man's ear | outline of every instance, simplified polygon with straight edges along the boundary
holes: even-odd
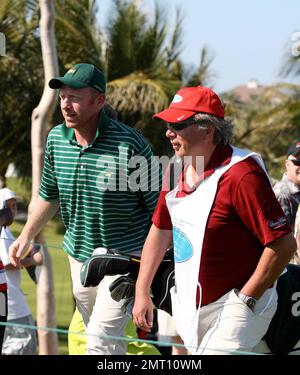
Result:
[[[99,92],[94,89],[92,89],[93,91],[93,98],[92,96],[94,104],[101,107],[104,105],[106,97],[105,98],[105,94]]]
[[[290,162],[289,160],[285,160],[285,165],[286,171],[288,168],[288,166]]]
[[[106,98],[104,94],[99,94],[97,97],[97,99],[96,103],[102,106],[104,105],[105,101]]]

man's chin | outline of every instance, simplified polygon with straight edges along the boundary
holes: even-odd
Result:
[[[177,152],[175,149],[175,154],[176,158],[183,158],[185,155],[186,157],[186,155],[182,149],[178,149]]]
[[[67,121],[65,121],[65,124],[67,128],[75,128],[76,127],[76,123]]]

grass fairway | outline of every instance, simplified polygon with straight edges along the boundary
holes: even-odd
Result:
[[[73,314],[73,302],[71,288],[71,281],[68,261],[66,253],[62,249],[63,235],[59,233],[59,223],[56,221],[50,221],[46,226],[45,231],[45,235],[48,248],[52,261],[56,307],[56,320],[58,328],[62,328],[67,329]],[[30,278],[25,270],[22,273],[22,288],[35,320],[36,317],[36,286]],[[67,345],[67,336],[63,334],[59,334],[59,350],[60,354],[68,354]],[[17,236],[22,230],[24,223],[16,221],[10,227],[14,235]]]

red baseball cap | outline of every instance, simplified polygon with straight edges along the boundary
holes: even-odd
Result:
[[[162,111],[154,115],[153,114],[153,118],[159,118],[167,122],[172,123],[181,122],[189,118],[197,113],[204,113],[213,115],[220,118],[224,118],[225,111],[222,103],[220,99],[216,93],[209,88],[201,86],[195,87],[186,87],[179,90],[174,97],[168,109]]]

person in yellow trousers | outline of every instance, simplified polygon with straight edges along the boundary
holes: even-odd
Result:
[[[76,309],[74,313],[69,327],[68,342],[69,355],[84,355],[86,351],[86,340],[85,329],[83,321],[81,315],[77,309]],[[136,328],[131,320],[129,320],[125,332],[126,336],[133,339],[133,341],[128,342],[127,355],[159,355],[161,354],[155,346],[150,344],[134,341],[135,338],[137,338]]]

